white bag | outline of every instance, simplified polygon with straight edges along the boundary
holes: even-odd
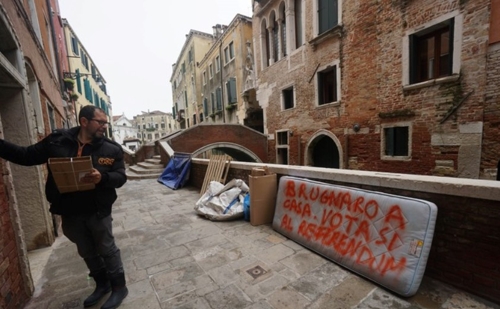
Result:
[[[233,179],[224,186],[224,185],[219,182],[215,181],[210,182],[206,192],[203,195],[196,203],[194,208],[197,213],[204,216],[210,220],[215,221],[221,221],[237,219],[243,217],[243,206],[244,196],[248,193],[249,189],[248,185],[241,179]]]

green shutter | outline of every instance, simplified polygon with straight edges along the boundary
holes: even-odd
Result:
[[[79,69],[76,69],[75,74],[76,72],[76,79],[77,89],[80,94],[82,94],[82,91],[81,78]]]

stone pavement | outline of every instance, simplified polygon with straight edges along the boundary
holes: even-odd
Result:
[[[444,308],[449,309],[470,308],[483,309],[500,307],[429,278],[425,277],[417,295],[410,298],[402,298],[369,281],[334,264],[275,232],[269,225],[253,226],[242,220],[227,222],[212,222],[196,215],[193,208],[199,197],[199,189],[185,188],[174,191],[152,179],[130,181],[117,191],[119,196],[113,211],[113,224],[117,243],[121,250],[128,282],[129,294],[119,309],[195,308],[204,309],[264,309],[323,308],[327,309],[346,308]],[[32,309],[59,309],[82,308],[83,299],[93,291],[93,281],[89,280],[84,262],[78,257],[75,246],[62,235],[54,244],[48,257],[47,263],[42,267],[34,296],[25,308]],[[91,308],[99,308],[104,301]]]

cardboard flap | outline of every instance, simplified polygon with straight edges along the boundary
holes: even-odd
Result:
[[[83,157],[53,158],[49,158],[48,164],[53,176],[55,182],[60,193],[90,190],[94,189],[95,185],[92,183],[81,183],[81,179],[86,174],[92,171],[92,161],[90,156],[85,156]]]

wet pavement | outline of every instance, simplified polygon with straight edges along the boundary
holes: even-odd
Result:
[[[114,231],[123,258],[129,293],[119,309],[195,308],[204,309],[263,309],[308,308],[315,309],[358,308],[412,308],[474,309],[500,308],[500,306],[479,298],[427,277],[423,281],[417,294],[410,298],[403,298],[323,258],[275,232],[270,225],[254,226],[242,220],[226,222],[213,222],[196,215],[194,206],[199,197],[199,189],[185,188],[174,191],[152,179],[128,181],[118,192],[119,197],[113,209]],[[38,252],[30,252],[30,262],[36,283],[35,294],[25,308],[34,309],[46,308],[55,309],[83,308],[83,300],[93,291],[94,285],[83,261],[77,254],[76,247],[61,235],[50,249],[42,249]],[[106,297],[98,305],[89,308],[100,308]]]

